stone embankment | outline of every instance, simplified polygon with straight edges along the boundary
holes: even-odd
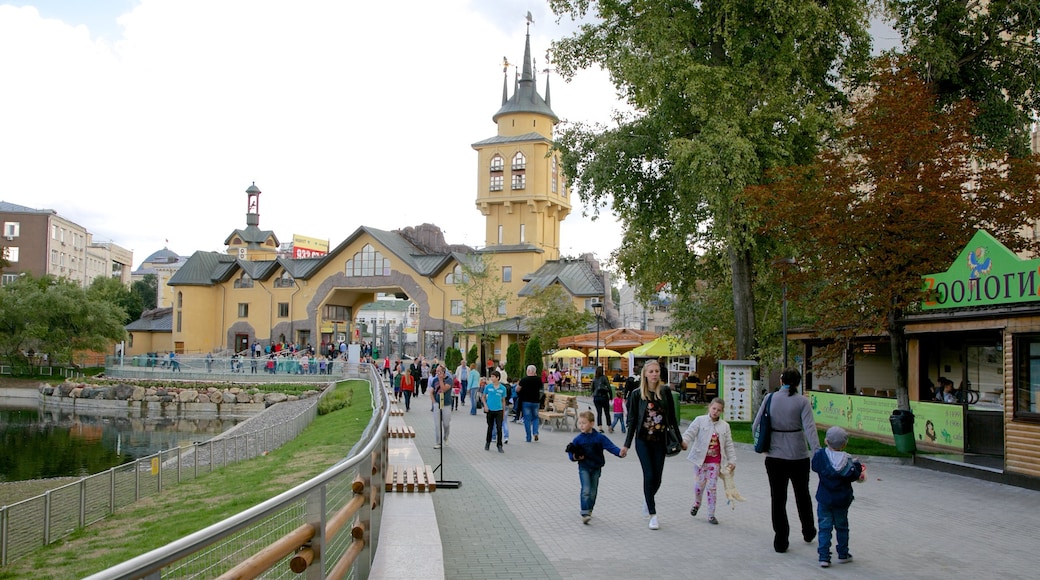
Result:
[[[68,381],[56,386],[41,384],[38,388],[44,407],[52,405],[83,410],[139,410],[164,414],[187,413],[216,413],[222,415],[253,415],[274,404],[315,397],[321,393],[317,390],[307,390],[297,396],[277,392],[266,393],[254,388],[208,386],[200,385],[191,386],[153,385],[146,386],[121,383],[104,385]]]

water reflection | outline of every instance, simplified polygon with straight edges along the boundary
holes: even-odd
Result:
[[[0,482],[66,476],[82,476],[104,471],[110,468],[159,451],[206,440],[232,427],[244,418],[219,418],[213,415],[190,417],[152,417],[136,418],[93,415],[61,409],[32,409],[0,407]]]

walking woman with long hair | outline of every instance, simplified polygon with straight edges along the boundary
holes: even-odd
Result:
[[[633,391],[628,400],[628,417],[629,429],[620,456],[625,457],[634,440],[635,448],[643,473],[643,492],[645,504],[645,515],[649,516],[649,530],[659,530],[655,496],[661,485],[666,455],[667,441],[666,430],[673,430],[676,439],[681,439],[678,427],[678,420],[673,396],[669,387],[661,381],[661,370],[658,361],[649,361],[644,366],[641,373],[640,388]],[[682,449],[688,448],[686,442],[682,442]]]

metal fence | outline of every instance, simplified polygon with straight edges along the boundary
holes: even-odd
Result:
[[[166,450],[79,480],[32,498],[0,508],[0,565],[4,565],[39,548],[70,534],[77,529],[101,520],[117,510],[141,499],[161,492],[167,488],[236,462],[255,457],[278,447],[296,437],[316,416],[318,398],[290,419],[260,430],[235,436],[220,437],[188,447]]]
[[[380,375],[368,365],[361,365],[361,376],[371,381],[374,411],[367,427],[347,458],[320,475],[265,502],[193,534],[92,576],[87,579],[160,578],[214,578],[225,574],[229,577],[295,578],[305,571],[307,578],[367,578],[375,554],[381,520],[388,445],[389,400]]]
[[[327,362],[323,370],[316,360],[313,365],[308,358],[306,367],[299,358],[279,356],[269,360],[273,363],[271,370],[267,368],[268,358],[242,357],[238,358],[180,355],[172,361],[166,357],[153,358],[144,355],[129,357],[108,356],[105,360],[105,375],[110,378],[130,378],[156,380],[180,380],[250,382],[308,382],[340,379],[358,376],[360,365],[339,358]]]

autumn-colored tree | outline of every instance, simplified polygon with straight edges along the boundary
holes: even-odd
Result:
[[[920,302],[922,274],[945,270],[978,228],[986,230],[1012,250],[1039,250],[1037,242],[1018,233],[1040,217],[1040,158],[1011,158],[1005,151],[984,147],[982,138],[970,131],[977,110],[966,99],[940,107],[937,98],[907,59],[880,58],[871,81],[864,89],[845,130],[811,165],[777,173],[778,183],[749,189],[747,202],[765,219],[762,233],[780,238],[799,248],[798,267],[788,270],[789,298],[811,310],[818,333],[842,349],[854,335],[889,335],[900,408],[908,408],[905,336],[900,322],[904,312]]]
[[[470,262],[462,264],[462,275],[454,282],[464,300],[462,315],[466,325],[472,328],[479,328],[479,342],[481,353],[479,364],[483,375],[491,369],[484,369],[487,347],[495,341],[500,334],[491,323],[501,319],[500,309],[501,303],[509,301],[509,295],[496,274],[493,260],[488,254],[479,254]]]
[[[524,299],[520,306],[520,311],[526,318],[526,324],[532,339],[538,339],[540,344],[551,350],[557,348],[559,338],[586,332],[593,319],[593,313],[579,311],[572,301],[569,294],[559,285],[555,284],[546,287]]]

